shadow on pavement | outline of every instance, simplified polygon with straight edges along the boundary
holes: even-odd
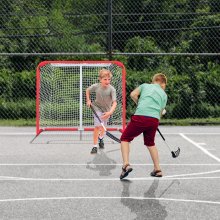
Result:
[[[121,202],[124,206],[128,207],[131,211],[131,212],[136,214],[136,216],[135,220],[149,220],[149,219],[153,220],[157,219],[158,220],[162,220],[166,219],[167,215],[166,207],[160,204],[159,200],[153,199],[146,199],[148,200],[140,199],[134,199],[122,198],[125,197],[129,197],[130,195],[129,188],[131,183],[132,182],[128,180],[124,180],[122,181],[121,181],[123,185],[123,190],[121,194]],[[149,189],[144,193],[144,197],[149,198],[156,198],[155,194],[156,190],[157,189],[159,184],[159,180],[155,179]]]
[[[90,162],[88,162],[86,168],[91,170],[99,172],[99,175],[102,176],[110,176],[112,174],[111,171],[112,170],[116,168],[116,161],[115,161],[107,156],[103,150],[99,150],[99,152],[95,155],[94,159]]]

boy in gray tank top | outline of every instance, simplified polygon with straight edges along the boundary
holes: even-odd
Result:
[[[103,124],[106,126],[109,118],[113,113],[115,110],[117,105],[116,96],[116,92],[115,88],[111,85],[110,84],[112,76],[112,74],[109,70],[105,69],[101,69],[99,73],[99,79],[100,83],[97,83],[92,85],[86,89],[86,96],[87,104],[88,108],[92,104],[96,112],[100,118]],[[93,147],[91,151],[92,154],[97,152],[97,147],[99,141],[99,146],[100,148],[104,148],[104,143],[103,139],[105,131],[104,130],[102,126],[94,114],[94,124],[93,143]],[[91,102],[90,95],[91,93],[95,93],[95,101]]]

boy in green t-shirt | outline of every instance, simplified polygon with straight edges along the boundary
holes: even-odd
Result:
[[[162,177],[162,172],[160,168],[158,152],[154,142],[155,136],[159,123],[162,112],[165,108],[167,101],[167,96],[164,90],[166,89],[167,79],[165,75],[161,73],[158,73],[153,76],[152,84],[145,83],[139,86],[139,87],[132,91],[130,95],[132,99],[137,105],[135,113],[131,118],[130,122],[124,131],[121,137],[121,149],[123,161],[122,174],[121,172],[120,179],[125,178],[132,170],[132,169],[129,163],[129,154],[130,148],[129,144],[134,138],[143,133],[144,139],[144,144],[147,146],[154,164],[154,169],[151,173],[151,176],[158,177]]]

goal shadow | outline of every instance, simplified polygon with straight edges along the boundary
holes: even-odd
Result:
[[[60,132],[44,132],[35,138],[33,139],[34,140],[29,142],[32,144],[72,144],[70,145],[79,144],[91,144],[93,141],[93,132],[88,131],[84,132],[74,131],[76,132],[62,132],[58,131]],[[107,144],[119,144],[107,136],[105,134],[104,140],[106,145]],[[114,132],[114,135],[119,138],[120,138],[121,134],[120,132]]]

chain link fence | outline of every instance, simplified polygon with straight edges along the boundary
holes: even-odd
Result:
[[[26,0],[1,0],[0,6],[0,119],[26,119],[30,120],[35,118],[35,73],[37,65],[44,60],[119,60],[125,64],[127,71],[127,119],[133,112],[135,107],[129,96],[130,92],[141,83],[150,82],[152,75],[158,72],[164,72],[168,77],[168,85],[166,90],[168,97],[167,113],[164,119],[211,118],[220,118],[220,39],[220,0],[197,1],[187,0],[178,1],[128,0],[113,1],[109,0],[52,0],[41,1],[37,0],[30,1]]]

